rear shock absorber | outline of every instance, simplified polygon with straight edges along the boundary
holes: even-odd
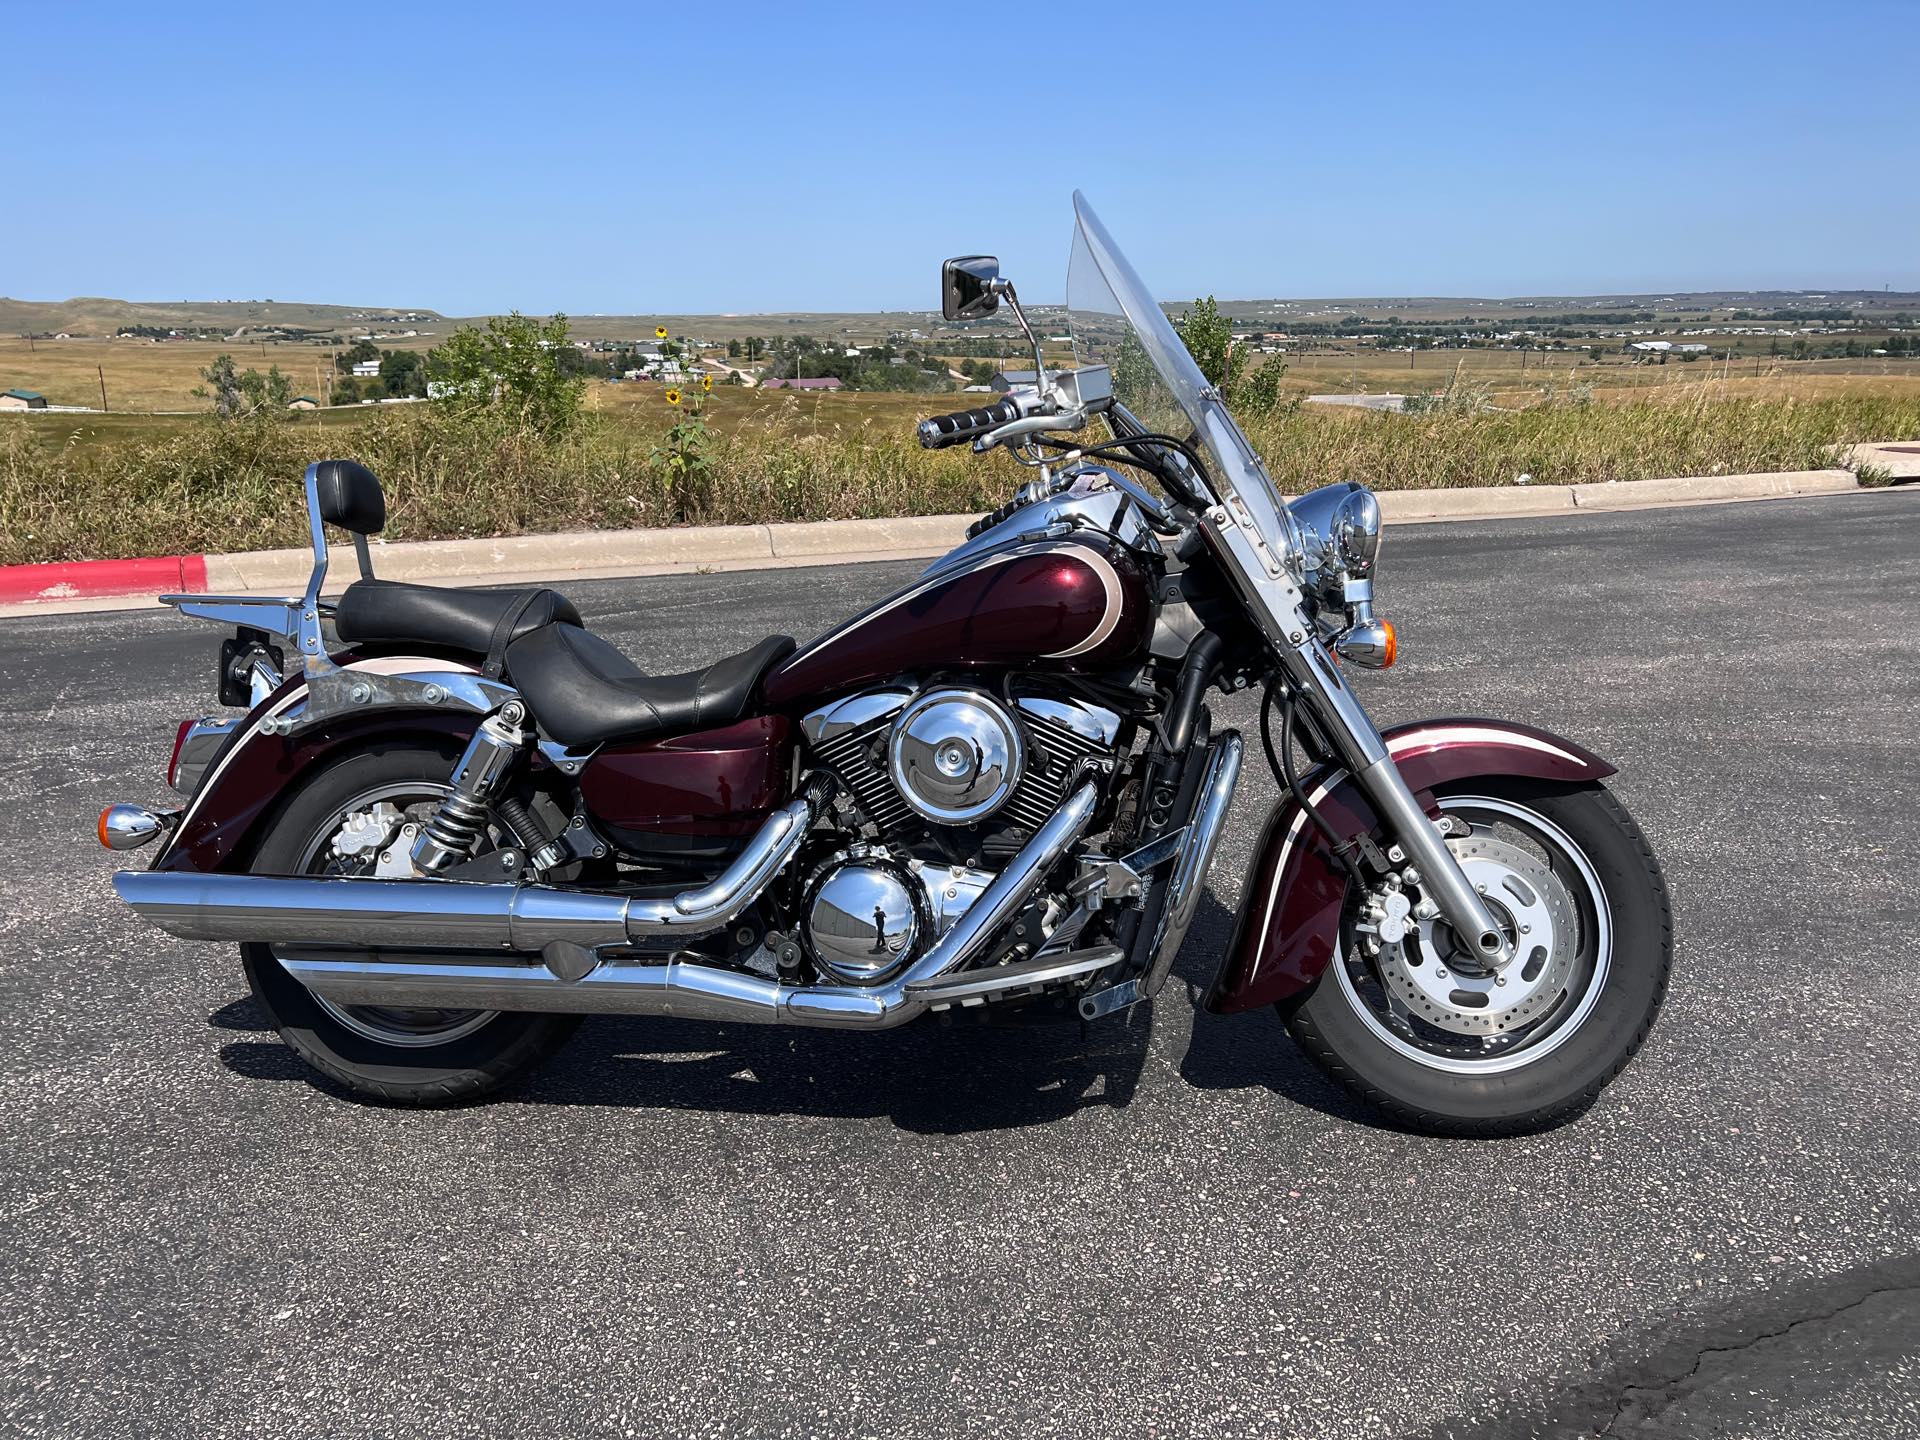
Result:
[[[524,706],[517,700],[506,703],[482,721],[452,774],[452,788],[423,825],[412,851],[413,864],[422,872],[438,871],[469,858],[486,822],[489,812],[525,747],[527,735],[521,724],[525,718]]]

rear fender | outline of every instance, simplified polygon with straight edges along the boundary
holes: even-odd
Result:
[[[415,737],[466,744],[482,717],[475,712],[426,706],[381,706],[359,714],[345,714],[290,736],[266,733],[261,722],[279,717],[301,704],[306,696],[306,677],[296,674],[250,711],[209,765],[205,775],[152,864],[154,870],[208,873],[244,869],[257,836],[283,797],[307,775],[333,755],[377,739]],[[472,667],[434,656],[384,656],[348,661],[341,668],[379,674],[477,673]]]
[[[1335,954],[1348,877],[1292,796],[1284,795],[1268,817],[1254,853],[1233,940],[1204,1004],[1210,1012],[1233,1013],[1273,1003],[1313,986]],[[1615,773],[1615,767],[1570,741],[1529,726],[1474,717],[1419,721],[1383,732],[1388,750],[1416,797],[1432,812],[1434,787],[1475,778],[1516,777],[1568,783],[1593,783]],[[1310,799],[1343,840],[1378,830],[1380,821],[1347,770],[1321,768],[1302,779]]]

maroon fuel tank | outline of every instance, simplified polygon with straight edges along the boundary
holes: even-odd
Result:
[[[1035,670],[1098,671],[1120,665],[1143,651],[1153,623],[1149,577],[1123,545],[1096,532],[1080,536],[1015,544],[979,555],[921,579],[802,648],[767,676],[763,691],[770,708],[787,709],[905,672],[1016,667]]]

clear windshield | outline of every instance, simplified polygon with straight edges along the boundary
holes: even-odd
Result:
[[[1185,439],[1196,436],[1210,462],[1222,501],[1237,495],[1244,500],[1255,523],[1271,544],[1287,549],[1283,501],[1258,458],[1158,304],[1114,242],[1082,194],[1074,192],[1076,227],[1068,280],[1070,327],[1078,365],[1111,365],[1116,399],[1152,430]]]

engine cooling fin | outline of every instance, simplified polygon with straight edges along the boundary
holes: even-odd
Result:
[[[1012,825],[1030,833],[1038,830],[1064,802],[1085,760],[1111,756],[1112,745],[1019,700],[1015,710],[1028,742],[1023,773],[1010,796],[987,823],[996,826]],[[927,823],[908,805],[889,773],[887,746],[895,716],[891,712],[816,745],[816,758],[839,778],[857,801],[861,812],[892,840],[905,840],[919,836]]]

